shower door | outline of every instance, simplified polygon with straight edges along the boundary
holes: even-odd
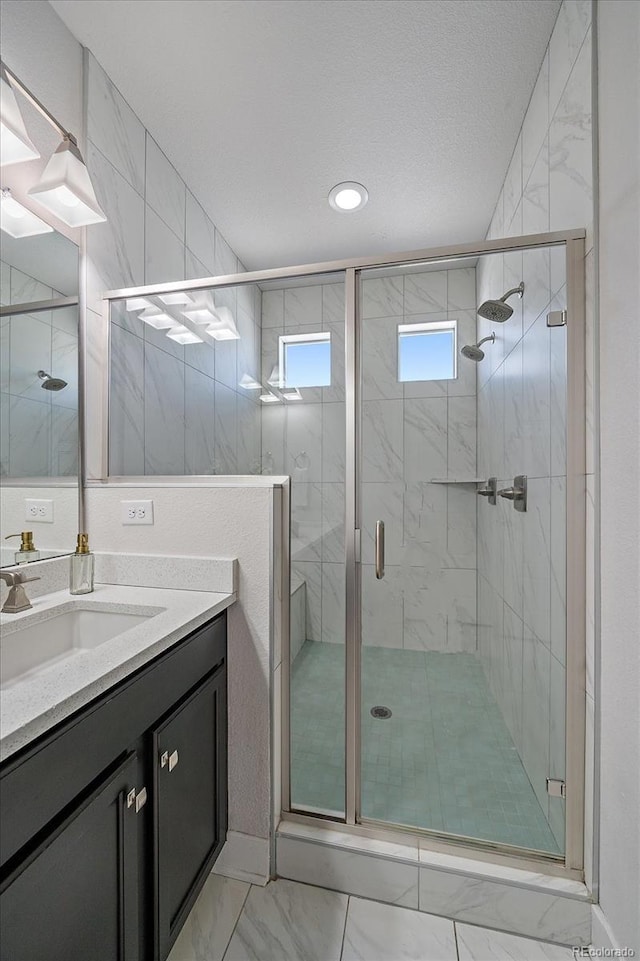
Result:
[[[565,707],[565,654],[566,326],[549,326],[546,314],[567,308],[563,248],[545,248],[362,271],[357,274],[358,397],[356,427],[356,527],[360,532],[358,632],[360,717],[352,721],[359,729],[359,818],[561,857],[564,850]],[[478,315],[478,306],[525,281],[524,297],[511,296],[509,319],[488,321]],[[516,475],[528,475],[528,510],[512,498]],[[484,497],[490,476],[497,479],[498,497]],[[480,349],[461,351],[487,338]]]

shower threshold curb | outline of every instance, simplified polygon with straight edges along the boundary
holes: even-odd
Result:
[[[376,839],[286,819],[280,822],[276,837],[276,859],[278,876],[340,891],[352,895],[404,906],[448,918],[571,946],[590,944],[592,899],[586,886],[579,881],[472,859],[426,850],[417,839],[393,841]]]

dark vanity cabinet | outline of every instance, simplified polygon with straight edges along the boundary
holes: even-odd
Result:
[[[10,961],[164,961],[223,844],[226,832],[226,615],[221,614],[4,763],[0,769],[0,959]]]

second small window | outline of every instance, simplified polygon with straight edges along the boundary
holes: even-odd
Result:
[[[457,375],[456,366],[457,344],[457,324],[455,320],[405,324],[398,325],[398,381],[403,382],[455,379]]]
[[[279,362],[281,386],[287,388],[322,387],[331,386],[331,345],[329,332],[321,332],[308,334],[282,335],[279,340]]]

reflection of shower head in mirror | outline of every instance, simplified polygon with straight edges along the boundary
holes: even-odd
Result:
[[[37,375],[42,381],[41,387],[46,390],[53,391],[60,391],[68,385],[66,381],[62,379],[52,377],[43,370],[38,370]]]
[[[477,313],[484,318],[494,322],[502,323],[508,320],[511,316],[513,312],[513,308],[505,301],[516,292],[522,300],[525,286],[522,281],[517,287],[508,291],[498,300],[490,300],[486,301],[478,308]]]

